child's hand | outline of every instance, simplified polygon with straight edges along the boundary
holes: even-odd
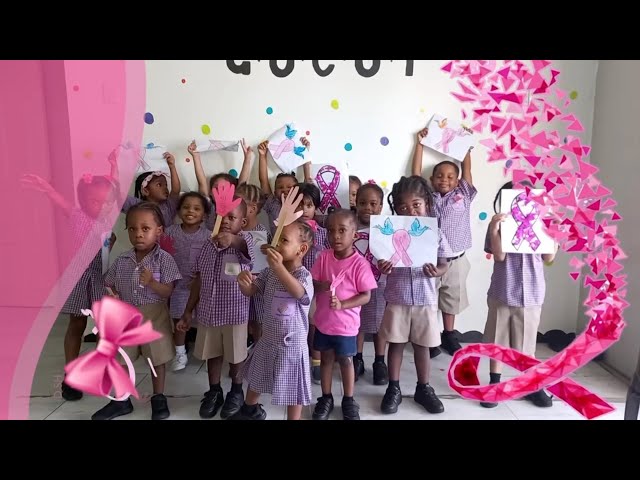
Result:
[[[249,158],[253,158],[255,155],[252,149],[252,147],[247,145],[245,140],[244,137],[241,141],[241,146],[244,153],[244,155],[245,159]]]
[[[152,272],[145,268],[140,275],[140,283],[141,285],[146,287],[147,286],[154,280]]]
[[[423,272],[425,276],[430,277],[434,277],[438,276],[439,273],[437,267],[430,263],[428,264],[423,265]]]
[[[310,149],[311,144],[310,143],[306,137],[301,137],[300,140],[303,146],[305,146],[307,150],[311,150]]]
[[[268,250],[274,248],[269,245],[270,244],[265,243],[260,246],[260,250],[262,254],[266,256],[268,251]]]
[[[120,298],[118,294],[112,288],[107,286],[106,288],[105,286],[108,296],[110,296],[111,297],[119,300]]]
[[[250,271],[242,271],[237,277],[238,284],[242,287],[246,287],[247,288],[251,287],[254,278]]]
[[[493,216],[489,226],[490,232],[498,234],[499,232],[500,226],[499,228],[500,223],[504,221],[507,218],[508,214],[507,214],[500,213]]]
[[[283,257],[278,251],[273,248],[269,248],[266,253],[267,259],[268,264],[271,269],[274,270],[283,265]]]
[[[266,156],[267,154],[269,141],[267,140],[262,142],[258,145],[258,151],[260,156]]]
[[[383,260],[379,260],[378,263],[378,268],[381,273],[385,275],[387,275],[391,273],[393,268],[393,264],[389,261]]]
[[[21,178],[21,182],[24,187],[32,189],[40,192],[47,193],[52,193],[54,190],[52,186],[45,180],[41,177],[37,175],[31,174],[26,174]]]
[[[213,239],[218,248],[223,249],[229,248],[233,242],[235,235],[231,233],[227,232],[221,232],[215,237]]]
[[[173,167],[171,166],[175,166],[175,159],[174,155],[169,152],[165,152],[163,155],[166,161],[168,166]]]
[[[188,313],[184,313],[182,317],[178,323],[176,325],[177,330],[184,332],[188,332],[189,331],[192,318],[192,314],[190,312]]]
[[[115,244],[117,240],[117,239],[116,235],[112,232],[109,241],[109,251],[111,251]]]
[[[342,305],[340,300],[334,295],[331,296],[330,304],[330,308],[334,310],[340,310],[342,309]]]
[[[194,140],[189,144],[187,149],[189,154],[193,157],[198,154],[200,153],[196,151],[197,149],[197,145],[195,140]]]
[[[424,138],[428,135],[428,128],[425,128],[417,133],[417,139],[418,143],[421,143]]]

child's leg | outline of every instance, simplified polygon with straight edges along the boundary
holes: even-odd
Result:
[[[334,407],[334,400],[331,391],[331,387],[333,372],[333,367],[335,360],[335,351],[331,348],[321,351],[321,364],[320,366],[322,397],[319,398],[312,415],[312,420],[327,420]],[[314,339],[315,344],[318,345],[319,338],[326,338],[316,329],[316,335]]]
[[[321,355],[321,387],[323,395],[332,395],[332,387],[333,369],[335,361],[335,352],[332,348],[331,350],[319,352]]]
[[[214,358],[207,359],[208,378],[210,387],[208,391],[204,394],[199,411],[200,418],[213,418],[224,404],[224,394],[220,384],[221,375],[223,360],[223,356],[218,356]]]
[[[229,417],[229,420],[266,420],[267,415],[262,406],[258,404],[260,394],[248,388],[246,398],[240,409],[236,413]]]
[[[358,381],[359,377],[365,373],[365,369],[363,357],[363,353],[365,337],[365,333],[361,328],[357,337],[357,352],[353,359],[354,377],[354,381]]]
[[[640,356],[639,354],[638,363],[629,388],[626,400],[624,416],[624,420],[638,420],[638,415],[640,408]]]
[[[207,360],[207,366],[209,383],[211,387],[220,386],[222,366],[223,364],[223,356],[218,356],[220,357],[212,358]]]
[[[466,288],[466,283],[470,268],[470,263],[466,255],[451,261],[449,269],[440,279],[439,298],[439,308],[442,312],[444,329],[441,339],[441,347],[451,355],[462,348],[454,332],[455,316],[467,308],[469,304]]]
[[[70,315],[70,319],[64,340],[65,362],[68,363],[78,358],[81,346],[83,336],[87,323],[87,317],[80,315]]]
[[[373,365],[373,381],[374,385],[387,385],[389,381],[389,377],[387,365],[385,363],[385,353],[387,342],[382,336],[377,333],[373,335],[373,340],[375,352],[375,359]]]
[[[171,364],[171,371],[178,371],[184,369],[188,363],[188,359],[185,346],[187,333],[174,328],[174,332],[173,337],[175,346],[175,350],[176,354]],[[174,325],[178,323],[180,319],[173,319]]]
[[[321,384],[321,353],[314,348],[315,328],[314,319],[316,307],[316,300],[314,296],[309,311],[309,323],[308,344],[312,360],[311,369],[312,370],[311,374],[313,383],[317,384]]]
[[[296,405],[292,406],[288,406],[287,409],[287,420],[299,420],[301,419],[302,407],[301,405]]]
[[[377,361],[379,357],[382,357],[381,360],[383,363],[386,351],[386,347],[387,343],[383,337],[376,333],[373,336],[373,340],[376,359]]]
[[[157,376],[151,375],[152,377],[153,394],[155,395],[160,394],[164,394],[165,382],[166,368],[166,364],[155,366],[154,367]]]
[[[226,396],[224,404],[221,411],[221,418],[225,419],[234,415],[240,411],[244,403],[244,395],[241,371],[248,354],[247,346],[248,330],[248,322],[240,325],[228,325],[222,327],[224,354],[224,359],[229,362],[230,370],[230,374],[232,382],[231,389]]]
[[[429,385],[430,369],[430,356],[428,347],[422,346],[412,342],[418,380],[414,397],[414,401],[421,405],[430,413],[434,414],[444,412],[444,407],[442,403],[438,398],[432,386]]]
[[[430,371],[430,357],[428,353],[428,348],[414,344],[412,344],[414,352],[414,360],[416,367],[417,378],[418,384],[424,385],[429,383]]]

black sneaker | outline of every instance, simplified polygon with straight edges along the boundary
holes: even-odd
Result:
[[[439,347],[429,347],[430,358],[432,359],[437,357],[438,356],[442,353]]]
[[[387,385],[389,380],[388,373],[388,368],[384,361],[380,362],[373,362],[373,381],[374,385]]]
[[[354,356],[353,358],[353,362],[355,374],[354,381],[358,382],[359,376],[364,375],[365,371],[364,362],[362,358],[359,358]]]
[[[91,420],[109,420],[132,413],[133,411],[133,406],[130,399],[122,401],[118,401],[112,400],[104,407],[92,415]]]
[[[220,415],[221,419],[226,419],[237,413],[241,409],[244,402],[244,392],[237,392],[230,391],[227,395],[223,406]]]
[[[162,420],[167,418],[170,416],[170,412],[168,408],[166,395],[162,394],[158,394],[151,397],[152,416],[151,419],[154,420]]]
[[[451,332],[444,331],[441,336],[441,348],[445,350],[449,355],[453,356],[455,352],[461,349],[462,347],[459,342],[455,333]]]
[[[385,414],[393,414],[397,412],[399,406],[402,402],[402,396],[400,388],[393,386],[389,386],[386,391],[381,404],[381,412]]]
[[[422,387],[418,386],[416,387],[416,391],[414,396],[414,400],[419,404],[423,406],[429,413],[435,414],[444,412],[444,407],[442,403],[437,396],[434,390],[430,385],[427,385]]]
[[[205,393],[204,397],[201,401],[201,405],[199,410],[199,414],[201,418],[206,419],[213,418],[217,413],[224,403],[224,395],[222,390],[216,390],[214,391],[210,390]]]
[[[83,392],[73,388],[63,382],[61,385],[61,393],[63,398],[68,401],[77,401],[83,398]]]
[[[312,380],[314,384],[320,385],[321,383],[321,367],[319,366],[313,366],[312,369]]]
[[[316,399],[318,400],[312,415],[312,420],[327,420],[330,414],[334,408],[334,401],[332,396],[328,398],[323,396]]]
[[[266,412],[263,408],[261,404],[250,407],[244,404],[239,411],[227,419],[230,420],[245,420],[249,421],[254,420],[258,421],[262,420],[266,420],[267,416]]]
[[[535,406],[543,408],[547,408],[552,406],[552,398],[546,394],[544,390],[538,391],[523,397],[527,400],[534,404]]]
[[[83,340],[84,340],[85,343],[95,343],[97,342],[97,338],[96,334],[91,333],[86,335],[85,335]]]
[[[498,406],[498,403],[496,402],[480,402],[480,405],[485,408],[494,408]]]
[[[359,406],[353,398],[349,399],[343,399],[342,404],[343,420],[360,420],[359,411]]]

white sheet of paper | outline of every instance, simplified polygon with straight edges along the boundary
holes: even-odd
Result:
[[[311,161],[310,153],[302,144],[300,139],[305,137],[304,130],[292,122],[287,124],[275,132],[268,138],[269,144],[268,149],[275,163],[285,174],[296,170],[299,166]]]
[[[468,151],[475,146],[476,140],[475,136],[471,130],[465,128],[460,124],[448,118],[436,114],[429,123],[428,128],[428,135],[420,142],[425,146],[437,151],[454,159],[462,162]]]
[[[525,190],[505,190],[501,190],[501,213],[507,213],[508,217],[500,225],[502,252],[509,253],[532,254],[549,254],[554,253],[556,249],[554,240],[544,232],[544,224],[539,213],[538,204],[532,200],[527,201]],[[532,189],[529,196],[533,197],[545,192],[540,189]],[[524,194],[520,200],[514,203],[514,201],[520,194]]]
[[[110,245],[110,240],[112,232],[107,232],[102,234],[101,238],[102,244],[101,250],[102,266],[102,271],[103,275],[108,271],[109,265],[109,257],[110,253],[109,249]]]
[[[232,141],[214,140],[212,139],[207,142],[199,143],[197,145],[197,152],[216,151],[227,151],[238,152],[240,145],[240,141]]]
[[[152,171],[159,171],[167,173],[171,173],[167,163],[163,156],[166,151],[167,153],[167,147],[160,145],[155,145],[152,147],[145,146],[140,149],[138,157],[138,164],[137,173]]]
[[[267,244],[268,236],[268,232],[262,231],[249,231],[248,233],[252,236],[254,244],[254,261],[252,271],[252,273],[259,273],[268,267],[267,257],[263,254],[260,249],[262,245]]]
[[[379,215],[370,217],[370,234],[369,247],[373,255],[378,259],[390,261],[397,267],[409,267],[418,268],[428,263],[436,265],[439,239],[438,232],[437,219],[432,217],[393,216],[387,215]]]
[[[322,164],[312,165],[311,170],[312,177],[315,183],[321,191],[321,206],[319,210],[322,214],[326,214],[328,207],[333,206],[337,208],[344,208],[349,209],[349,176],[346,163],[340,161],[336,161],[331,164]]]
[[[241,270],[241,267],[239,263],[235,263],[229,262],[225,264],[225,272],[224,272],[226,275],[235,277],[240,274]]]

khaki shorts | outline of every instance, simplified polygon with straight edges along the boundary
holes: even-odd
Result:
[[[159,366],[165,364],[174,358],[175,354],[175,348],[173,338],[173,322],[170,316],[168,307],[166,303],[157,303],[154,304],[137,307],[142,314],[145,321],[151,321],[153,329],[157,332],[163,334],[162,338],[150,343],[138,346],[128,347],[123,347],[124,350],[134,363],[141,356],[151,359],[153,366]]]
[[[402,344],[410,342],[417,345],[425,347],[435,347],[441,345],[441,338],[438,326],[437,306],[411,306],[387,304],[380,329],[378,334],[388,342]]]
[[[495,299],[487,297],[488,313],[483,342],[490,343],[512,348],[533,357],[536,350],[538,329],[541,316],[541,307],[510,307]]]
[[[222,356],[225,361],[233,365],[241,363],[247,358],[248,351],[247,349],[248,323],[238,325],[210,326],[199,325],[195,345],[194,354],[198,359],[207,360],[217,358]]]
[[[469,305],[466,284],[470,269],[470,263],[465,253],[465,255],[450,262],[448,271],[440,278],[438,283],[439,295],[439,309],[444,313],[456,315],[465,310]]]

